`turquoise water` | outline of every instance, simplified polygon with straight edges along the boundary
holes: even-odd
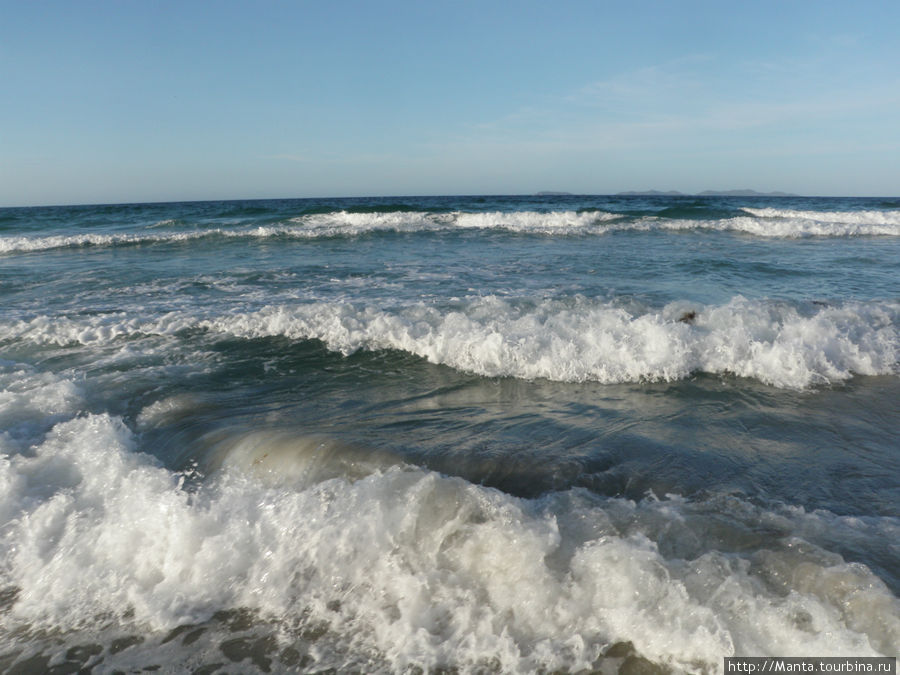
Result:
[[[508,672],[656,667],[663,672],[718,672],[729,655],[895,655],[900,645],[900,494],[898,338],[900,307],[900,199],[553,196],[295,200],[0,209],[0,450],[3,454],[0,664],[19,673],[67,669],[271,672],[337,670],[397,672],[437,669]]]

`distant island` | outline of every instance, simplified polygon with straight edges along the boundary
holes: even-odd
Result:
[[[799,195],[777,191],[771,192],[760,192],[748,189],[738,189],[734,190],[718,191],[709,190],[693,194],[688,194],[675,191],[660,191],[656,190],[619,192],[614,196],[726,196],[749,197],[798,197]]]
[[[572,196],[573,193],[561,191],[542,191],[536,193],[535,196]]]

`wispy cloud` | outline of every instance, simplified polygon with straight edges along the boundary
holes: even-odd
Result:
[[[712,62],[716,59],[710,54],[694,54],[658,64],[622,72],[612,77],[587,83],[564,98],[564,102],[571,105],[586,106],[618,106],[633,107],[664,98],[681,96],[686,98],[704,89],[703,79],[696,70],[698,66]]]
[[[435,152],[484,156],[491,153],[531,154],[600,152],[633,149],[719,148],[723,152],[740,147],[752,150],[767,147],[777,151],[777,144],[793,133],[830,144],[839,140],[841,148],[864,144],[864,120],[895,115],[900,121],[900,80],[850,84],[825,81],[821,87],[793,85],[799,66],[795,63],[762,62],[733,64],[730,71],[717,70],[718,60],[710,54],[696,54],[651,66],[627,70],[606,79],[589,82],[559,98],[510,111],[507,115],[475,125],[457,137],[440,141],[431,147]],[[768,76],[752,78],[753,69]],[[808,146],[811,154],[816,153],[815,145]],[[746,79],[734,76],[739,69]],[[802,146],[795,144],[795,151],[802,152]]]

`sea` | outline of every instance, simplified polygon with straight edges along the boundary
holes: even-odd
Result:
[[[900,638],[900,198],[549,195],[308,199],[0,208],[0,671],[8,673],[683,673],[722,673],[726,656],[896,657]]]

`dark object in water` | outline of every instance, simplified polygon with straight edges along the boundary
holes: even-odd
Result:
[[[683,314],[677,321],[689,324],[693,323],[693,322],[697,315],[696,311],[688,311]]]

